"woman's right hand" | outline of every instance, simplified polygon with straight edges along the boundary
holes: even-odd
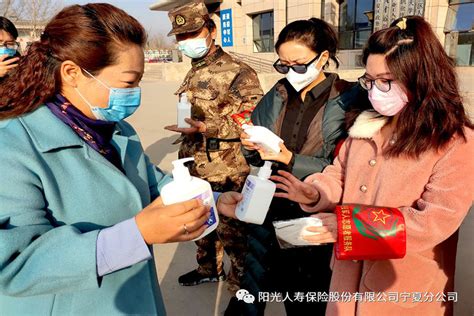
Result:
[[[17,61],[18,63],[19,59],[18,57],[15,57],[5,61],[5,59],[9,56],[7,55],[0,55],[0,78],[2,78],[12,69],[18,66]]]
[[[207,227],[206,222],[210,216],[210,207],[202,205],[202,201],[195,199],[165,206],[162,201],[161,197],[159,197],[135,216],[136,223],[146,243],[150,245],[152,244],[188,241],[195,239],[203,233]]]
[[[251,137],[249,135],[244,132],[242,132],[240,136],[242,146],[247,150],[250,151],[254,151],[259,150],[259,146],[256,144],[252,142],[251,142],[247,140]]]
[[[269,179],[277,183],[276,187],[284,192],[275,193],[275,197],[285,198],[298,203],[309,205],[315,204],[319,201],[320,197],[319,191],[315,187],[308,183],[303,182],[291,174],[291,173],[281,170],[278,171],[279,176],[273,176]]]

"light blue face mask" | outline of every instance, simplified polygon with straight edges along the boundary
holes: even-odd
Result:
[[[204,38],[196,38],[185,40],[178,42],[178,49],[181,51],[187,56],[193,59],[196,59],[204,57],[208,52],[212,43],[208,45],[207,44],[207,39],[211,33],[207,33],[209,34]]]
[[[78,94],[89,106],[94,116],[100,120],[118,122],[132,115],[138,108],[141,102],[141,87],[131,88],[112,88],[107,85],[84,69],[85,72],[100,83],[109,90],[109,99],[107,108],[103,108],[92,105],[80,92],[76,87],[75,89]]]
[[[0,56],[3,55],[8,55],[10,57],[14,56],[17,52],[17,50],[5,47],[0,47]]]

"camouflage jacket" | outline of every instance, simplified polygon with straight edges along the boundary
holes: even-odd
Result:
[[[260,100],[263,95],[256,72],[247,65],[235,59],[223,51],[221,47],[217,47],[217,51],[201,60],[193,61],[192,68],[188,73],[176,94],[185,92],[192,105],[192,119],[205,122],[207,128],[207,132],[181,136],[179,158],[194,157],[195,163],[191,171],[193,175],[209,181],[215,191],[232,190],[239,190],[248,173],[249,168],[240,150],[241,145],[238,139],[240,135],[240,127],[232,120],[231,115],[253,109]],[[230,142],[221,140],[230,140]]]

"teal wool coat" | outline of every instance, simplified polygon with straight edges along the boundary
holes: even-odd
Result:
[[[119,152],[125,171],[125,175],[77,136],[73,130],[53,115],[47,107],[42,106],[35,111],[20,118],[0,121],[0,315],[70,315],[165,314],[153,259],[99,278],[96,266],[96,242],[99,230],[133,217],[159,195],[160,188],[171,179],[151,164],[145,155],[137,134],[130,125],[124,122],[117,123],[112,142]]]

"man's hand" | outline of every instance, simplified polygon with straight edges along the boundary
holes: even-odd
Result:
[[[176,132],[189,135],[190,134],[201,133],[205,133],[207,129],[205,123],[200,121],[193,120],[189,118],[184,119],[192,127],[186,128],[178,128],[176,124],[174,125],[166,126],[165,129],[167,130]]]

